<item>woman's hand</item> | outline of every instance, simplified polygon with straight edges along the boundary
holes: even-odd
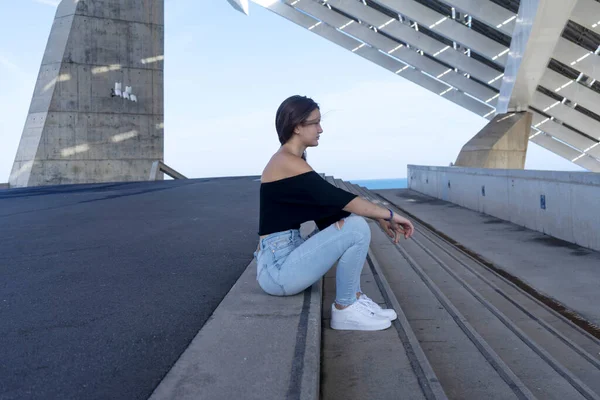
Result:
[[[395,239],[395,232],[393,231],[391,223],[382,219],[378,219],[377,221],[379,224],[381,228],[390,238]]]
[[[379,219],[377,220],[380,226],[387,235],[394,240],[394,243],[397,244],[402,236],[406,239],[410,238],[414,232],[414,228],[411,222],[407,219],[396,214],[394,214],[392,221],[387,221],[383,219]]]
[[[405,239],[409,238],[413,235],[414,231],[414,227],[412,223],[407,219],[399,215],[394,213],[393,218],[390,224],[392,229],[396,234],[395,243],[399,242],[400,235],[403,234]]]

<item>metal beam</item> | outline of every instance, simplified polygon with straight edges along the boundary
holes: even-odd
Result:
[[[249,15],[249,7],[248,0],[227,0],[233,8],[245,14],[245,15]]]
[[[505,65],[508,48],[497,42],[477,32],[473,31],[466,26],[456,21],[452,20],[451,16],[445,16],[413,0],[374,0],[375,2],[427,27],[429,29],[447,38],[475,51],[485,57],[503,66]]]
[[[512,38],[508,61],[506,66],[496,112],[502,113],[527,110],[548,63],[575,4],[577,0],[522,0],[520,4],[519,15]]]
[[[318,19],[298,10],[287,4],[276,1],[262,6],[273,12],[305,28],[318,35],[323,37],[388,70],[414,83],[439,95],[460,106],[481,116],[489,114],[494,109],[489,105],[481,102],[439,80],[428,75],[393,57],[350,36]],[[335,22],[333,16],[330,22]],[[418,56],[424,59],[426,57]]]
[[[496,29],[505,34],[511,37],[515,25],[516,15],[507,9],[487,0],[440,0],[444,3],[460,11],[464,14],[468,14],[474,17],[478,20],[486,24],[492,28]]]
[[[567,106],[548,96],[540,92],[536,92],[532,98],[531,105],[540,110],[544,111],[545,113],[554,117],[565,123],[566,123],[583,132],[589,133],[589,135],[597,139],[600,138],[600,122],[581,113],[575,109]]]
[[[455,49],[404,24],[358,1],[350,0],[330,0],[328,4],[345,13],[376,28],[380,31],[396,39],[420,50],[427,54],[440,60],[498,89],[501,84],[501,73],[485,64],[469,57],[461,51]]]
[[[594,0],[578,0],[576,5],[572,12],[571,19],[575,22],[599,34],[600,34],[600,3]]]
[[[600,159],[600,143],[596,143],[596,144],[586,150],[586,153],[598,159]]]
[[[600,172],[600,161],[597,159],[590,156],[584,156],[573,161],[576,164],[592,172]]]
[[[307,0],[301,1],[287,0],[288,4],[294,3],[294,7],[317,18],[325,23],[346,33],[386,53],[448,84],[494,107],[497,93],[490,89],[441,64],[410,49],[405,46],[378,33],[362,24],[356,23],[352,20],[314,1]]]
[[[600,159],[588,153],[581,153],[575,156],[578,152],[573,152],[572,149],[549,136],[540,135],[530,140],[531,141],[572,162],[592,172],[600,172]]]
[[[600,115],[600,95],[586,86],[552,70],[548,69],[547,68],[540,82],[540,85],[549,90],[553,91],[575,103],[579,104],[583,107],[599,115]]]
[[[573,147],[577,148],[583,152],[593,146],[597,143],[587,137],[576,132],[530,109],[533,116],[532,121],[532,126],[552,136],[557,138]]]
[[[439,0],[507,35],[515,37],[510,49],[484,35],[472,30],[451,16],[441,14],[415,0],[372,0],[400,16],[398,20],[359,0],[251,0],[256,3],[374,63],[487,119],[493,119],[497,94],[489,86],[506,90],[512,84],[508,99],[525,97],[521,111],[528,110],[534,115],[531,140],[568,159],[589,169],[596,168],[600,151],[598,142],[559,123],[563,122],[582,132],[597,133],[600,129],[600,123],[568,105],[572,102],[600,114],[600,96],[585,85],[546,68],[551,56],[593,78],[599,78],[598,56],[560,36],[562,30],[569,18],[594,31],[596,27],[590,16],[598,5],[595,1],[587,0],[556,2],[549,0],[521,0],[521,8],[533,9],[528,22],[519,17],[520,27],[516,25],[517,18],[513,13],[488,0]],[[472,50],[501,66],[507,63],[509,49],[512,58],[505,74],[471,57],[462,50],[446,44],[452,41]],[[563,104],[535,90],[539,84],[571,101]],[[528,108],[530,103],[556,119],[549,119]],[[237,9],[243,8],[247,0],[228,0]],[[418,31],[421,26],[439,35],[438,39]],[[485,82],[488,86],[476,82]]]
[[[600,56],[578,45],[564,38],[560,38],[554,50],[553,58],[597,80],[600,80]]]
[[[397,61],[374,48],[368,46],[364,46],[355,51],[355,54],[359,55],[425,88],[481,116],[483,116],[490,112],[492,108],[472,98],[435,79],[430,77],[415,69],[403,65],[401,62]]]
[[[533,142],[570,161],[571,161],[580,156],[582,153],[556,140],[549,136],[542,134],[540,134],[529,139]]]

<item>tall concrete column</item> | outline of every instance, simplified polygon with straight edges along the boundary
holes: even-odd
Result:
[[[153,162],[164,158],[163,66],[164,50],[164,0],[63,0],[58,7],[42,62],[29,111],[9,181],[11,187],[37,186],[55,184],[147,180]],[[138,102],[115,95],[114,91],[116,82],[121,82],[123,92],[129,85]]]
[[[532,115],[528,111],[519,113],[511,113],[498,115],[491,121],[463,147],[456,161],[455,166],[483,168],[512,169],[524,169],[531,125]]]

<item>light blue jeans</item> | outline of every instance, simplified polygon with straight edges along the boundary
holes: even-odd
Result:
[[[363,217],[354,215],[345,218],[343,226],[339,230],[334,223],[327,228],[305,239],[300,236],[299,230],[290,230],[271,234],[260,241],[258,250],[254,254],[257,260],[257,280],[261,288],[268,294],[278,296],[288,296],[298,294],[314,284],[339,260],[336,273],[336,303],[346,306],[356,302],[356,292],[361,292],[360,285],[360,275],[366,259],[371,237],[369,225]]]

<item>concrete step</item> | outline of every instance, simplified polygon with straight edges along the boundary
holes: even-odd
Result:
[[[268,296],[256,285],[256,261],[253,260],[213,314],[151,396],[151,400],[208,398],[213,399],[280,399],[284,398],[315,399],[319,397],[321,372],[321,325],[323,317],[328,328],[333,293],[329,290],[325,302],[329,304],[328,308],[322,313],[323,282],[319,282],[302,295],[287,297]],[[398,363],[401,354],[407,360],[397,334],[390,330],[383,335],[392,338],[398,357],[387,358],[391,364],[388,369],[396,375],[391,389],[384,385],[380,387],[388,393],[411,388],[409,392],[420,393],[418,380],[410,372],[410,362]],[[334,359],[326,357],[323,364],[327,366],[325,398],[340,398],[340,388],[352,389],[352,386],[335,383],[350,376],[345,368],[360,365],[358,359],[340,364],[337,354]],[[361,380],[363,390],[352,390],[348,392],[371,394],[378,376],[364,369],[355,376]],[[374,355],[376,349],[384,360],[391,350],[385,346],[376,346],[374,341],[368,351],[364,348],[345,355],[352,357]],[[369,268],[365,268],[366,273],[363,284],[377,301],[384,302],[378,291]],[[327,343],[340,343],[335,334],[349,335],[347,332],[334,332],[329,329],[322,336]],[[314,223],[306,223],[301,229],[303,237],[314,228]],[[330,277],[323,280],[329,288],[335,282]],[[364,341],[364,337],[356,336],[347,343]],[[333,177],[321,175],[330,183],[337,184]],[[401,374],[409,374],[407,379],[397,380]],[[407,398],[423,398],[418,396],[407,394]],[[336,182],[348,189],[342,181]],[[412,385],[406,386],[411,378]],[[326,351],[326,355],[334,354]]]
[[[340,179],[334,178],[335,185],[339,188],[341,188],[345,190],[347,190],[345,185],[343,181]]]
[[[336,185],[333,176],[325,175],[325,180],[331,184],[335,186]]]
[[[600,398],[600,362],[597,357],[600,347],[597,340],[515,286],[430,231],[411,217],[416,227],[414,238],[394,247],[379,228],[373,230],[372,246],[386,276],[409,320],[446,392],[451,398],[534,398],[555,399]],[[371,191],[370,198],[378,198]]]
[[[322,284],[321,280],[299,295],[286,297],[269,296],[263,292],[256,282],[256,260],[253,260],[185,351],[151,396],[150,400],[219,399],[291,399],[314,400],[319,399]],[[302,232],[312,227],[303,226]]]
[[[330,329],[331,306],[335,298],[335,267],[330,270],[324,278],[323,313],[323,335],[321,393],[323,399],[386,399],[390,398],[413,399],[443,399],[447,398],[421,348],[387,282],[372,251],[370,251],[361,276],[361,288],[366,294],[383,307],[394,308],[399,317],[388,330],[373,332],[347,331],[337,331]],[[345,190],[358,194],[354,186],[339,180],[331,179],[332,182]]]
[[[355,193],[359,194],[362,198],[366,199],[370,199],[368,192],[367,194],[363,187],[360,186],[355,184],[350,184],[353,189]]]
[[[509,222],[407,189],[398,190],[378,190],[374,192],[388,199],[405,212],[417,218],[438,234],[455,243],[490,267],[554,309],[576,324],[600,339],[600,292],[597,284],[600,280],[600,252],[598,252],[565,242]]]
[[[324,278],[323,314],[322,318],[322,360],[321,393],[322,399],[364,399],[368,398],[379,399],[397,398],[408,399],[426,399],[416,375],[411,367],[411,362],[394,326],[385,330],[373,332],[351,331],[338,331],[330,329],[331,306],[335,299],[335,268],[332,268]],[[375,280],[371,267],[366,262],[361,279],[361,288],[366,294],[383,307],[389,308]]]
[[[252,262],[153,394],[151,399],[228,399],[232,398],[257,399],[297,398],[302,399],[346,399],[373,398],[434,399],[457,398],[463,399],[548,398],[597,398],[600,382],[600,345],[573,326],[490,271],[474,264],[466,255],[417,223],[417,231],[414,238],[396,247],[374,222],[370,222],[372,241],[361,279],[362,290],[384,307],[393,307],[399,316],[390,329],[377,332],[336,331],[330,329],[330,308],[335,296],[335,266],[323,279],[301,295],[289,297],[266,296],[256,283],[256,263]],[[385,206],[394,207],[391,203],[365,188],[325,175],[327,182]],[[301,229],[306,233],[313,228],[306,223]]]
[[[523,386],[514,378],[509,385],[503,377],[513,377],[509,370],[475,333],[471,327],[464,323],[464,317],[451,308],[446,308],[443,300],[439,298],[401,256],[383,232],[378,227],[372,230],[372,248],[386,277],[425,353],[449,398],[474,399],[499,399],[518,398],[510,386]]]

